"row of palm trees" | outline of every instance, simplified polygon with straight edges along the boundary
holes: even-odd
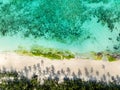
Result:
[[[1,72],[0,75],[2,74],[4,76],[14,77],[14,79],[6,79],[5,81],[5,79],[0,82],[0,90],[120,90],[120,85],[116,83],[111,82],[108,84],[105,82],[100,81],[100,82],[89,80],[90,81],[85,81],[81,79],[76,77],[75,79],[71,79],[66,76],[64,77],[63,82],[59,83],[59,78],[57,77],[53,79],[49,78],[45,79],[44,77],[43,81],[44,81],[43,83],[40,79],[38,82],[38,77],[37,75],[33,75],[31,79],[26,78],[28,77],[22,76],[24,75],[19,76],[18,72],[12,72],[6,71],[5,73]]]
[[[85,81],[95,81],[99,82],[100,81],[108,83],[110,82],[114,82],[118,84],[120,83],[120,79],[119,75],[113,76],[109,74],[111,73],[107,72],[108,73],[101,75],[103,76],[98,75],[100,74],[99,71],[95,71],[92,66],[91,69],[86,68],[85,66],[84,71],[83,73],[79,68],[76,74],[76,72],[71,72],[73,71],[69,68],[71,67],[67,67],[64,71],[64,69],[58,70],[57,71],[53,65],[52,65],[49,67],[46,66],[45,68],[44,61],[45,60],[41,60],[41,62],[35,65],[31,66],[27,66],[27,67],[25,66],[23,70],[19,71],[14,70],[16,69],[11,68],[11,70],[7,70],[4,66],[0,71],[0,77],[22,77],[20,76],[24,77],[23,76],[29,79],[30,79],[34,76],[36,76],[38,81],[40,80],[43,84],[44,83],[44,79],[55,79],[60,83],[64,81],[64,79],[68,79],[72,80],[81,79]],[[105,67],[106,66],[102,65],[102,69],[105,69]],[[95,73],[96,73],[96,76],[92,74]],[[99,80],[98,78],[99,76]]]

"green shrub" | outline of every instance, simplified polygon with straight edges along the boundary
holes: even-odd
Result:
[[[111,61],[116,61],[116,58],[111,55],[107,54],[108,61],[113,62]]]

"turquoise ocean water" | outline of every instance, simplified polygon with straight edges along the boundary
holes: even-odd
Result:
[[[83,53],[84,52],[92,52],[90,51],[99,52],[103,51],[116,52],[120,53],[120,0],[0,0],[0,51],[12,51],[18,48],[18,46],[24,46],[24,47],[29,49],[32,45],[40,45],[45,47],[49,47],[62,49],[69,50],[73,52]]]

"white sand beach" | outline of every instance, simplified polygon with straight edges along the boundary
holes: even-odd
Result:
[[[65,76],[71,77],[73,78],[74,76],[79,77],[85,80],[89,80],[90,79],[95,80],[93,79],[105,81],[110,81],[114,79],[118,80],[120,75],[120,62],[119,60],[114,62],[103,61],[99,61],[87,59],[80,59],[62,60],[50,60],[46,58],[34,56],[29,56],[21,55],[11,52],[1,52],[0,55],[0,67],[2,71],[3,67],[7,69],[5,70],[16,69],[18,71],[24,71],[25,67],[28,69],[32,68],[32,67],[36,69],[30,70],[29,74],[28,72],[28,77],[30,77],[33,73],[36,74],[37,74],[37,71],[41,70],[42,72],[46,71],[47,68],[50,72],[54,70],[55,75],[62,75],[58,78],[63,78]],[[48,74],[43,74],[47,77],[48,77],[47,75],[52,73],[46,73]]]

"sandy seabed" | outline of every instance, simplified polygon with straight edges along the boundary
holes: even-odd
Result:
[[[0,55],[0,67],[2,71],[4,69],[9,70],[13,69],[15,70],[30,78],[33,74],[36,74],[40,76],[40,77],[47,78],[49,77],[54,78],[57,76],[62,80],[62,79],[66,77],[73,78],[80,78],[86,80],[94,80],[107,81],[105,82],[116,80],[120,82],[120,62],[119,60],[114,62],[102,61],[98,61],[90,59],[85,59],[77,58],[69,60],[51,60],[46,58],[35,56],[30,56],[20,55],[16,53],[12,52],[1,52]]]

